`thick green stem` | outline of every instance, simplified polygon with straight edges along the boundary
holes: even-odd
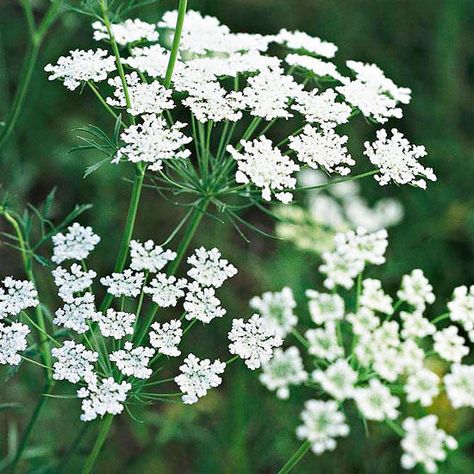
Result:
[[[311,447],[311,441],[305,441],[295,453],[291,457],[285,465],[279,470],[277,474],[286,474],[290,472],[303,457]]]
[[[91,472],[99,454],[106,440],[108,434],[110,430],[114,417],[113,415],[107,414],[102,421],[102,425],[100,431],[93,448],[82,469],[82,474],[88,474]]]

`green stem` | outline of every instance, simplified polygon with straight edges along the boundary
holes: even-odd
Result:
[[[82,470],[82,474],[88,474],[91,472],[99,454],[106,440],[108,434],[110,430],[114,417],[113,415],[107,414],[104,418],[102,424],[101,429],[91,452],[87,459],[85,464]]]
[[[75,453],[79,447],[82,440],[87,433],[90,428],[90,423],[83,423],[83,426],[79,433],[76,437],[71,445],[67,450],[60,461],[60,462],[56,469],[55,474],[59,474],[63,472],[69,461]]]
[[[303,457],[311,447],[311,441],[305,441],[299,448],[291,457],[285,465],[279,470],[277,474],[286,474],[290,472]]]

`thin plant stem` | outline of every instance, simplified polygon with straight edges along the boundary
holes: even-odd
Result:
[[[285,465],[279,470],[277,474],[286,474],[293,470],[293,469],[297,464],[309,450],[311,446],[311,442],[306,439],[299,448],[291,457]]]
[[[110,115],[111,115],[116,119],[119,117],[107,103],[100,93],[99,91],[91,81],[87,81],[87,84],[97,98],[107,111]],[[122,125],[126,125],[122,122],[121,121]]]
[[[111,427],[114,417],[113,415],[107,414],[103,419],[99,433],[92,450],[85,463],[81,472],[83,474],[89,474],[92,470],[95,463],[100,452],[101,451]]]
[[[307,339],[295,328],[293,328],[291,332],[296,339],[306,348],[308,348],[310,344],[309,343]]]
[[[63,473],[69,461],[79,448],[82,440],[87,433],[90,428],[91,424],[89,423],[84,423],[82,428],[79,433],[76,437],[73,442],[67,450],[60,461],[60,462],[55,471],[56,474]]]

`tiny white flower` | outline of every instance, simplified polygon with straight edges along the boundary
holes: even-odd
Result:
[[[330,62],[324,61],[318,58],[306,55],[296,54],[288,54],[284,60],[291,66],[297,66],[312,72],[317,76],[324,78],[324,77],[328,77],[332,79],[335,79],[341,82],[347,82],[348,80],[339,73],[335,64]]]
[[[87,271],[83,271],[80,265],[76,264],[72,264],[69,271],[65,268],[59,267],[52,271],[55,284],[58,288],[58,295],[63,301],[68,302],[72,299],[74,299],[76,293],[80,293],[89,288],[92,284],[94,279],[97,275],[95,271],[91,270]]]
[[[179,299],[184,297],[185,293],[184,289],[188,286],[186,279],[182,278],[177,279],[175,276],[168,276],[163,273],[157,273],[152,281],[150,281],[149,285],[144,288],[144,292],[151,295],[153,302],[163,308],[176,306]]]
[[[360,336],[364,335],[369,334],[380,325],[380,320],[371,309],[364,307],[360,307],[357,313],[349,313],[346,317],[347,321],[351,323],[353,333]]]
[[[59,233],[53,236],[52,239],[54,245],[53,252],[52,261],[59,265],[66,260],[84,260],[100,241],[100,237],[94,234],[91,227],[84,227],[77,223],[73,223],[67,230],[65,234]]]
[[[434,345],[434,349],[438,354],[441,357],[446,360],[451,362],[460,363],[463,357],[469,353],[469,349],[465,344],[465,339],[458,334],[458,328],[455,326],[450,326],[437,332],[433,335]]]
[[[107,292],[116,297],[135,297],[139,295],[144,281],[144,274],[141,272],[134,272],[130,269],[126,269],[121,273],[112,273],[112,275],[101,278],[100,282],[107,288]]]
[[[221,307],[221,302],[215,295],[215,288],[201,288],[195,281],[188,286],[189,291],[186,295],[183,307],[186,313],[186,319],[190,320],[195,319],[207,324],[213,320],[213,319],[222,317],[226,314],[226,310]]]
[[[377,379],[371,379],[368,386],[364,388],[356,388],[354,394],[354,399],[356,402],[358,408],[364,417],[370,420],[382,421],[385,419],[395,419],[398,415],[397,407],[399,406],[400,402],[398,398],[391,395],[390,390]]]
[[[71,340],[66,340],[60,348],[53,348],[51,352],[53,357],[57,359],[53,366],[53,378],[56,380],[66,380],[72,383],[77,383],[87,375],[93,373],[94,364],[98,359],[98,353],[93,351],[87,350],[83,344],[77,344]]]
[[[436,326],[432,324],[429,320],[424,317],[422,311],[416,310],[415,312],[411,313],[403,311],[400,312],[400,317],[403,322],[403,328],[401,332],[402,337],[407,339],[410,338],[423,338],[429,335],[433,335],[436,331]]]
[[[156,349],[160,353],[173,357],[179,356],[182,352],[177,347],[181,340],[183,333],[181,326],[181,321],[172,319],[170,322],[160,323],[156,322],[151,325],[151,330],[149,334],[150,341],[150,345]]]
[[[372,310],[387,314],[392,314],[393,310],[392,302],[392,298],[384,293],[382,288],[382,284],[380,280],[372,279],[365,279],[362,283],[362,292],[359,300],[361,305]]]
[[[135,19],[127,19],[121,23],[111,24],[110,26],[112,34],[118,45],[125,45],[143,40],[150,41],[157,41],[159,37],[158,33],[155,28],[155,25],[148,23],[137,18]],[[94,31],[93,37],[95,41],[109,40],[109,35],[106,27],[101,21],[97,21],[91,24]]]
[[[454,408],[467,407],[474,408],[474,366],[470,365],[453,364],[451,367],[451,372],[444,376],[444,382],[449,400]]]
[[[187,275],[194,280],[200,285],[206,287],[211,286],[217,288],[221,287],[226,279],[231,278],[237,274],[237,269],[230,263],[226,259],[222,259],[220,251],[216,248],[210,250],[200,247],[187,259],[187,262],[192,268],[188,270]]]
[[[70,300],[55,312],[55,318],[53,319],[53,323],[73,330],[81,334],[86,332],[89,328],[88,324],[88,320],[93,320],[98,317],[98,313],[95,307],[93,294],[89,293],[83,295]]]
[[[320,325],[330,322],[334,322],[343,319],[345,310],[344,301],[341,296],[336,294],[320,293],[314,290],[306,290],[306,295],[309,299],[308,306],[311,318],[315,324]]]
[[[467,286],[462,286],[455,288],[452,299],[448,304],[448,308],[450,312],[450,316],[451,320],[460,323],[469,334],[472,341],[474,341],[474,338],[471,336],[474,330],[474,284],[468,288]]]
[[[433,304],[435,300],[435,296],[433,293],[433,288],[426,277],[424,275],[423,271],[419,269],[414,269],[411,273],[403,276],[401,287],[397,294],[399,299],[407,302],[417,308],[423,309],[426,304]]]
[[[33,283],[29,281],[20,280],[16,280],[11,277],[7,277],[2,281],[3,287],[0,285],[0,320],[1,320],[8,316],[15,316],[25,309],[36,307],[39,303],[38,298],[38,294]]]
[[[141,379],[148,379],[152,374],[152,369],[147,367],[155,352],[153,348],[139,346],[134,348],[133,345],[130,341],[126,341],[123,349],[112,352],[109,357],[110,361],[115,362],[115,363],[122,374],[126,376],[132,376]]]
[[[312,329],[306,331],[305,336],[309,343],[308,353],[312,355],[331,361],[344,356],[344,350],[338,342],[336,331],[336,325],[332,322],[330,322],[325,324],[324,328]]]
[[[352,397],[354,392],[354,386],[357,381],[357,372],[354,371],[345,359],[339,359],[324,370],[315,370],[312,374],[312,379],[316,382],[321,385],[322,389],[335,399],[341,401]]]
[[[275,42],[286,46],[287,48],[295,50],[303,50],[316,55],[328,58],[334,57],[338,49],[336,45],[332,43],[324,41],[317,37],[313,37],[304,32],[296,31],[289,31],[285,29],[281,29],[277,36],[274,39]]]
[[[0,365],[18,365],[21,361],[21,357],[19,353],[25,351],[27,348],[27,336],[30,332],[30,329],[24,324],[15,322],[10,325],[5,325],[0,322]]]
[[[155,273],[163,268],[169,262],[173,261],[176,257],[176,253],[170,250],[165,250],[160,246],[155,244],[151,239],[143,243],[137,240],[132,240],[130,243],[130,254],[131,260],[130,269],[137,271],[146,271],[151,273]]]
[[[407,401],[413,403],[419,401],[421,405],[427,407],[431,405],[434,397],[438,395],[440,391],[439,387],[440,379],[438,375],[427,369],[423,368],[411,374],[407,379],[404,389],[407,395]]]
[[[121,311],[117,311],[111,308],[109,308],[105,314],[100,312],[96,313],[91,318],[98,323],[101,334],[105,337],[112,337],[117,340],[121,339],[127,335],[132,335],[134,323],[136,319],[136,314]]]

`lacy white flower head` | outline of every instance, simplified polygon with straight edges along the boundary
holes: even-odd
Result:
[[[63,56],[59,58],[56,65],[49,64],[44,67],[45,71],[50,73],[49,80],[61,79],[68,90],[75,90],[82,83],[87,81],[98,82],[105,80],[110,72],[115,69],[115,61],[113,57],[108,55],[107,51],[99,49],[86,51],[78,50],[74,50],[70,52],[69,56]]]
[[[123,46],[145,40],[148,41],[157,41],[159,37],[155,25],[145,22],[139,19],[128,19],[121,23],[113,24],[110,26],[113,37],[118,44]],[[94,31],[93,38],[98,41],[105,40],[109,40],[109,34],[105,25],[101,21],[97,21],[91,24]]]
[[[327,77],[343,82],[348,81],[338,71],[336,65],[332,63],[324,61],[318,58],[306,55],[296,54],[288,54],[284,60],[291,66],[296,66],[312,72],[317,76],[322,78]]]
[[[126,269],[121,273],[112,273],[112,275],[104,277],[100,279],[101,284],[107,287],[107,292],[116,297],[126,296],[127,297],[135,297],[140,293],[142,285],[144,281],[144,276],[143,272],[134,272],[130,269]]]
[[[150,341],[150,345],[160,353],[168,356],[175,357],[179,356],[182,352],[177,348],[181,340],[183,333],[181,326],[181,321],[177,320],[172,320],[168,322],[161,323],[156,322],[151,325],[151,330],[149,334]]]
[[[321,133],[315,128],[310,125],[306,125],[301,134],[290,137],[289,148],[295,151],[299,161],[307,164],[310,168],[317,169],[322,168],[328,173],[335,172],[344,176],[350,173],[350,167],[356,163],[348,153],[345,143],[349,140],[347,136],[341,136],[335,133],[333,129],[328,129]]]
[[[289,396],[289,387],[292,385],[299,385],[308,379],[308,375],[304,368],[303,361],[297,347],[293,346],[285,350],[278,348],[274,351],[273,358],[269,361],[262,364],[262,373],[259,377],[260,381],[271,391],[276,391],[277,397],[281,399],[287,399]]]
[[[186,319],[189,320],[196,319],[205,324],[210,323],[213,319],[222,317],[226,314],[226,310],[221,307],[221,302],[215,295],[215,288],[201,288],[195,281],[188,286],[188,292],[186,295],[183,307],[186,313]]]
[[[76,264],[72,264],[69,272],[66,268],[58,267],[52,271],[55,284],[58,288],[58,294],[61,299],[66,302],[69,302],[74,299],[76,293],[80,293],[89,288],[92,284],[94,279],[97,275],[94,270],[83,271],[80,265]]]
[[[404,469],[413,469],[417,464],[421,464],[428,474],[437,472],[437,462],[444,461],[447,455],[446,450],[456,449],[458,444],[454,438],[448,435],[441,429],[436,427],[438,419],[436,415],[428,415],[417,420],[411,417],[404,420],[402,426],[405,431],[405,435],[401,443],[404,453],[401,459],[401,464]]]
[[[199,247],[187,260],[187,262],[191,267],[186,274],[200,285],[206,287],[211,286],[217,288],[221,287],[223,283],[226,279],[231,278],[237,274],[237,269],[230,263],[226,259],[222,259],[220,251],[216,248],[207,251],[204,247]]]
[[[299,166],[288,157],[283,155],[278,148],[274,148],[271,141],[263,136],[252,141],[240,141],[245,152],[241,153],[237,149],[230,145],[227,148],[228,151],[237,162],[238,170],[235,176],[236,182],[245,184],[252,183],[259,188],[262,188],[262,198],[269,202],[273,193],[276,199],[284,203],[291,202],[293,198],[292,194],[284,190],[294,189],[296,185],[296,179],[292,174],[299,170]]]
[[[372,420],[382,421],[385,419],[393,419],[397,418],[399,413],[397,409],[400,404],[400,400],[395,396],[391,395],[389,388],[381,383],[378,379],[371,379],[365,388],[356,388],[353,396],[359,409],[365,418]]]
[[[433,293],[433,288],[421,269],[414,269],[411,273],[403,276],[401,287],[397,294],[398,298],[407,302],[416,308],[423,309],[426,304],[433,304],[435,300],[435,296]]]
[[[134,116],[146,114],[159,114],[166,110],[174,109],[175,105],[171,97],[172,91],[164,87],[160,82],[156,81],[149,83],[143,82],[134,70],[132,73],[125,76],[131,107],[126,111]],[[114,88],[114,98],[108,97],[106,101],[110,105],[121,108],[127,108],[127,103],[123,89],[123,85],[120,76],[117,76],[108,80],[109,85]]]
[[[94,295],[88,292],[83,295],[70,300],[61,308],[56,311],[53,321],[54,324],[73,330],[81,334],[85,333],[89,328],[88,321],[96,319],[99,313],[96,310],[94,299]]]
[[[123,59],[123,63],[141,72],[145,73],[151,77],[165,77],[165,74],[170,56],[170,52],[158,44],[145,47],[138,47],[132,48],[130,57]],[[181,63],[177,61],[176,68],[177,72],[180,70]]]
[[[313,37],[303,32],[297,31],[289,31],[285,29],[281,29],[277,36],[274,39],[275,42],[284,45],[288,48],[294,50],[301,50],[321,56],[328,58],[334,57],[338,49],[338,47],[332,43],[324,41],[317,37]]]
[[[0,322],[0,365],[18,365],[21,361],[21,357],[19,353],[25,351],[27,347],[27,335],[31,332],[27,325],[15,322],[7,326]]]
[[[332,322],[328,322],[323,328],[309,329],[305,334],[309,344],[308,353],[317,357],[331,361],[344,356],[344,350],[339,344],[336,333],[336,325]]]
[[[167,263],[173,261],[176,257],[176,252],[169,250],[170,249],[165,250],[160,246],[155,244],[152,239],[142,243],[137,240],[131,240],[130,245],[130,254],[131,260],[130,269],[137,271],[144,271],[154,273],[164,268]]]
[[[115,382],[112,377],[100,379],[95,375],[87,375],[86,380],[87,386],[79,389],[77,393],[78,397],[83,399],[81,407],[83,412],[81,416],[81,421],[91,421],[95,419],[99,416],[102,417],[106,414],[117,415],[123,411],[128,392],[133,388],[130,383],[124,381],[120,383]]]
[[[337,294],[320,293],[314,290],[306,290],[305,294],[308,298],[308,308],[312,319],[315,324],[320,325],[340,320],[344,318],[345,307],[343,298]]]
[[[139,379],[148,379],[152,374],[152,369],[148,368],[148,365],[155,352],[154,348],[144,347],[133,347],[133,345],[130,341],[126,341],[123,349],[112,352],[109,357],[110,361],[115,363],[122,374],[126,376],[132,376]]]
[[[72,383],[77,383],[87,375],[93,373],[95,363],[98,359],[98,352],[87,350],[83,344],[77,344],[71,340],[66,340],[60,348],[54,347],[51,352],[53,357],[58,360],[53,364],[53,378],[56,380],[66,380]]]
[[[468,288],[467,286],[462,286],[455,288],[452,299],[448,304],[448,308],[450,312],[450,319],[461,324],[465,330],[469,333],[469,337],[471,341],[474,341],[474,284]]]
[[[97,312],[92,316],[92,320],[98,323],[99,329],[101,333],[104,337],[112,337],[117,340],[119,340],[128,335],[133,335],[133,328],[136,318],[135,314],[122,311],[117,311],[110,307],[105,314],[101,312]]]
[[[324,370],[315,370],[312,374],[312,379],[320,385],[324,391],[337,400],[341,401],[352,397],[354,393],[354,386],[357,381],[357,372],[354,371],[347,361],[343,359],[339,359]]]
[[[255,313],[249,320],[239,319],[232,320],[232,328],[228,335],[230,341],[229,348],[230,353],[238,355],[242,358],[249,369],[254,370],[258,368],[264,363],[268,362],[272,358],[273,354],[274,348],[281,346],[283,342],[281,338],[269,325],[264,318]]]
[[[459,364],[453,364],[451,367],[451,372],[444,376],[444,382],[449,400],[454,408],[467,407],[474,408],[474,366],[463,365]]]
[[[184,403],[189,404],[197,403],[198,399],[206,395],[209,389],[219,386],[223,379],[218,376],[224,372],[226,364],[217,360],[211,363],[209,359],[202,360],[190,353],[180,367],[181,373],[174,379],[180,389],[183,393],[182,399]]]
[[[0,320],[1,320],[8,316],[15,316],[25,309],[36,307],[39,303],[37,290],[32,282],[20,280],[16,280],[11,277],[6,277],[2,282],[3,287],[0,285]]]
[[[319,268],[320,272],[326,275],[324,286],[329,289],[333,289],[337,286],[341,286],[348,289],[352,288],[355,278],[363,271],[364,267],[363,261],[355,259],[348,259],[344,254],[337,252],[326,252],[322,254],[323,263]]]
[[[150,281],[149,285],[145,287],[143,291],[151,296],[154,303],[163,308],[176,306],[179,299],[185,296],[185,289],[187,288],[188,284],[187,280],[183,278],[177,278],[174,276],[168,276],[164,273],[157,273],[154,278]]]
[[[458,363],[469,353],[469,349],[465,344],[465,340],[459,333],[457,326],[450,326],[433,334],[434,345],[434,349],[440,357],[448,361]]]
[[[91,227],[84,227],[77,223],[73,223],[67,230],[65,234],[59,233],[53,236],[52,239],[54,245],[53,252],[52,261],[57,264],[61,264],[63,261],[71,259],[74,260],[83,260],[87,258],[90,253],[100,241],[100,237],[94,234]]]
[[[431,168],[425,168],[419,163],[419,159],[427,155],[427,153],[424,146],[417,146],[410,144],[403,134],[396,129],[391,130],[392,136],[389,137],[385,128],[377,131],[377,139],[374,143],[364,142],[365,149],[364,154],[369,158],[370,162],[379,168],[379,173],[375,175],[375,179],[379,182],[380,185],[385,185],[392,181],[397,184],[407,184],[426,189],[426,179],[432,181],[436,181],[436,176]]]
[[[287,335],[296,324],[298,320],[294,312],[296,304],[291,288],[287,287],[278,292],[265,292],[260,296],[256,296],[251,299],[249,303],[251,308],[259,312],[273,330],[283,338]]]
[[[439,386],[441,381],[439,376],[430,370],[424,368],[412,374],[407,378],[407,382],[405,386],[406,397],[408,402],[413,403],[419,401],[421,405],[426,407],[431,406],[434,397],[436,397],[440,392]]]
[[[120,136],[121,140],[126,144],[120,148],[111,163],[119,163],[122,158],[126,159],[133,163],[149,163],[149,169],[152,171],[159,171],[162,167],[162,161],[168,159],[184,159],[190,156],[190,151],[183,147],[192,141],[192,138],[186,136],[180,130],[187,125],[180,122],[175,123],[169,128],[164,118],[153,115],[143,115],[143,123],[136,125],[132,125],[125,129]]]
[[[403,322],[403,327],[401,333],[402,337],[407,338],[421,338],[425,337],[429,335],[433,335],[436,331],[436,326],[430,322],[427,318],[425,318],[420,310],[416,310],[415,312],[411,313],[404,311],[400,311],[400,317]]]
[[[368,278],[363,280],[362,285],[362,292],[360,296],[360,304],[369,309],[387,314],[391,314],[393,311],[392,298],[384,293],[381,281],[374,279]]]
[[[352,330],[356,335],[361,336],[365,335],[372,332],[376,328],[380,325],[380,320],[371,309],[361,306],[356,313],[351,313],[347,314],[346,319],[352,326]]]
[[[326,451],[333,451],[336,447],[336,438],[348,436],[350,430],[343,413],[338,410],[338,404],[334,401],[309,400],[305,403],[305,407],[301,414],[303,424],[298,427],[296,431],[298,438],[308,440],[311,444],[311,448],[314,453],[319,455]]]

